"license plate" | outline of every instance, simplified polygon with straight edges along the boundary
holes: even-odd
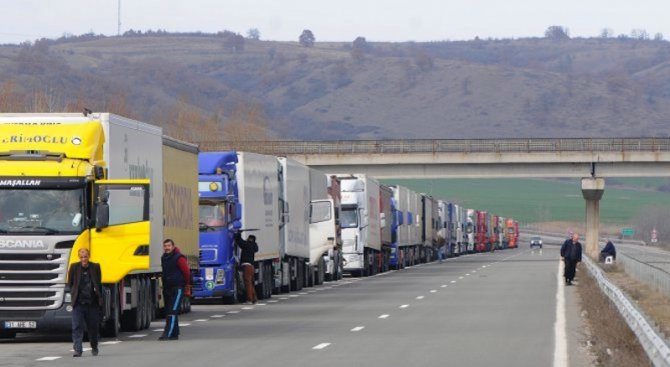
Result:
[[[35,329],[36,327],[36,322],[34,321],[5,321],[4,324],[4,328],[7,329]]]

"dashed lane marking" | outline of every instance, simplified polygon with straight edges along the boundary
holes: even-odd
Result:
[[[37,359],[35,360],[37,361],[51,361],[56,360],[62,358],[61,356],[46,356],[48,357],[44,357]]]
[[[436,290],[430,290],[430,293],[435,293],[438,291]]]
[[[469,276],[470,276],[470,273],[467,273],[464,275]]]
[[[280,301],[276,300],[270,300],[266,302],[270,303],[277,303]]]
[[[135,335],[130,335],[129,338],[142,338],[147,336],[149,334],[133,334]]]
[[[206,322],[210,320],[207,319],[198,319],[194,320],[194,322]]]
[[[283,300],[287,300],[290,298],[286,297],[281,297],[278,299]]]
[[[465,279],[463,278],[465,277],[461,276],[457,279]]]
[[[366,327],[362,326],[358,326],[353,328],[352,327],[351,332],[357,332],[362,330]]]
[[[243,310],[253,310],[254,308],[255,307],[247,306],[245,307],[240,308]]]
[[[408,304],[404,304],[404,305],[399,306],[399,308],[404,309],[404,308],[408,308],[410,306]]]
[[[454,280],[453,280],[449,283],[453,283],[452,284],[457,282]]]
[[[113,345],[121,343],[121,341],[117,340],[113,341],[107,341],[99,343],[101,345]],[[156,331],[163,331],[163,329],[160,329]]]
[[[441,285],[441,288],[446,288],[447,286],[448,285],[445,284]]]
[[[240,312],[239,310],[232,310],[227,312],[229,314],[236,314]]]
[[[189,326],[192,324],[188,323],[179,323],[180,328],[181,327]]]
[[[311,348],[314,350],[320,350],[325,348],[332,344],[330,343],[322,343],[317,345]]]
[[[226,315],[220,315],[216,314],[218,315],[213,315],[210,317],[215,318],[221,318],[225,316]],[[158,331],[160,331],[159,329]]]
[[[383,314],[378,317],[380,319],[385,319],[389,317],[391,315],[387,314]]]
[[[419,300],[424,299],[424,296],[417,296],[416,299]]]

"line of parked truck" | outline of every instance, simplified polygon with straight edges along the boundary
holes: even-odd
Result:
[[[69,330],[72,310],[66,279],[68,266],[78,261],[77,250],[88,247],[92,261],[101,263],[104,299],[102,329],[106,336],[116,336],[120,330],[144,330],[162,311],[160,260],[162,239],[172,238],[189,261],[192,273],[194,299],[220,299],[233,303],[244,300],[243,283],[238,268],[238,252],[232,236],[238,232],[255,235],[259,248],[255,260],[257,293],[261,299],[342,278],[344,274],[366,276],[444,257],[518,246],[518,223],[514,220],[471,209],[396,185],[388,186],[365,174],[327,174],[288,158],[244,152],[199,152],[197,146],[162,135],[161,128],[108,113],[88,114],[0,114],[0,337],[12,337],[18,332],[54,329]],[[56,207],[71,207],[71,219],[56,222],[53,213]],[[182,309],[191,307],[187,298]]]

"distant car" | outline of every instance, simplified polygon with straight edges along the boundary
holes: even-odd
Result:
[[[532,248],[536,246],[540,248],[542,248],[542,241],[541,237],[537,236],[535,236],[530,238],[530,247]]]

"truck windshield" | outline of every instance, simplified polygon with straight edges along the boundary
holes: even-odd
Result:
[[[340,215],[340,220],[341,228],[356,228],[358,225],[358,215],[357,217],[358,210],[355,208],[342,208]]]
[[[83,231],[85,222],[84,218],[84,190],[80,188],[65,190],[52,189],[46,190],[0,190],[0,233],[19,233],[28,235],[41,234],[77,234]]]
[[[226,202],[215,202],[211,201],[203,202],[201,201],[199,205],[199,221],[201,230],[211,228],[216,228],[223,227],[227,225],[226,218]]]

